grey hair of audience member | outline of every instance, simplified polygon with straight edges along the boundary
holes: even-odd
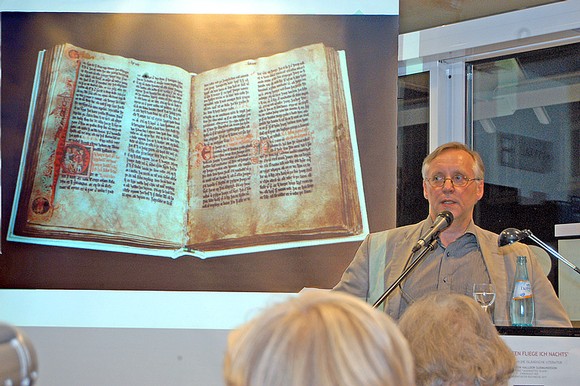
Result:
[[[499,335],[490,318],[474,299],[465,295],[436,292],[419,299],[408,308],[400,319],[398,325],[408,341],[415,360],[416,381],[418,386],[436,385],[506,385],[515,369],[516,361],[515,355]]]
[[[230,333],[224,365],[224,374],[227,386],[399,386],[414,385],[414,372],[411,354],[406,341],[391,318],[384,313],[374,309],[368,304],[349,294],[323,290],[306,292],[266,309],[251,321]]]

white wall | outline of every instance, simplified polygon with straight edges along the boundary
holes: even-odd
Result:
[[[74,386],[189,385],[222,386],[222,364],[228,332],[271,304],[285,300],[294,294],[202,292],[23,290],[0,290],[0,313],[2,321],[21,328],[35,348],[39,365],[39,386]]]
[[[222,363],[228,330],[172,329],[144,329],[45,327],[27,327],[21,329],[31,340],[36,348],[39,366],[38,386],[75,385],[93,386],[158,385],[193,385],[216,386],[224,385],[222,374]]]

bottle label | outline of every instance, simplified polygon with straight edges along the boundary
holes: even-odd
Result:
[[[515,283],[513,295],[513,299],[516,300],[524,299],[532,297],[532,293],[531,284],[529,281],[516,281]]]

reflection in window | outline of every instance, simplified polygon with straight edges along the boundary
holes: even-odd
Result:
[[[467,108],[471,121],[473,147],[482,155],[486,168],[484,197],[478,206],[475,221],[485,228],[498,232],[508,227],[529,229],[541,239],[555,246],[554,224],[580,222],[580,177],[579,173],[580,89],[580,44],[564,46],[528,52],[502,58],[469,63],[467,69],[473,104]]]

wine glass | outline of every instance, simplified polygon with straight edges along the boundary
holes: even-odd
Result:
[[[489,308],[494,302],[496,297],[496,293],[494,285],[490,283],[475,283],[473,286],[473,297],[480,305],[487,314]]]

